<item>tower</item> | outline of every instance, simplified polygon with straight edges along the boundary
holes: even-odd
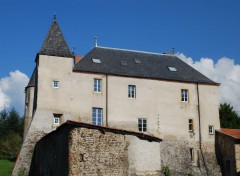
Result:
[[[52,111],[55,107],[48,101],[55,101],[51,98],[45,99],[50,95],[54,95],[52,96],[58,98],[58,93],[56,90],[55,93],[45,89],[49,86],[46,84],[53,84],[49,87],[56,89],[59,85],[58,81],[59,77],[64,76],[58,71],[61,70],[67,69],[68,71],[72,71],[73,56],[64,38],[61,30],[54,14],[54,17],[51,25],[45,40],[39,52],[37,53],[35,61],[36,65],[30,80],[25,90],[26,96],[25,100],[24,131],[24,141],[20,153],[18,157],[13,171],[13,175],[17,175],[19,172],[23,172],[28,173],[29,168],[31,161],[33,149],[37,141],[43,136],[48,133],[53,129],[51,124],[43,117],[49,117],[52,121],[51,115],[53,115]],[[49,108],[49,111],[45,110]]]

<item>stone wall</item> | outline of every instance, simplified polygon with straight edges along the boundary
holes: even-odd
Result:
[[[80,175],[89,176],[128,176],[128,154],[127,143],[124,135],[121,135],[108,132],[103,133],[97,130],[88,129],[84,128],[76,128],[71,131],[70,137],[69,154],[69,175],[72,176]]]
[[[231,137],[222,133],[218,132],[216,134],[216,150],[217,158],[222,170],[223,176],[235,175],[236,173],[236,169],[235,150],[235,146],[234,139]]]
[[[12,175],[15,176],[19,175],[23,176],[27,175],[27,174],[29,170],[30,164],[31,166],[31,161],[33,152],[36,142],[42,138],[45,134],[43,131],[34,131],[36,132],[29,133],[25,139],[23,143],[22,147],[16,162],[15,165]]]
[[[164,141],[160,143],[161,157],[161,162],[162,166],[168,166],[173,173],[173,175],[181,176],[185,176],[185,175],[190,173],[194,175],[195,176],[206,176],[204,175],[212,176],[216,176],[221,175],[219,166],[218,166],[215,154],[215,149],[213,144],[212,143],[208,144],[206,143],[202,145],[202,153],[199,147],[199,143],[198,142],[176,141]],[[192,156],[191,158],[190,148],[194,149],[193,150]]]

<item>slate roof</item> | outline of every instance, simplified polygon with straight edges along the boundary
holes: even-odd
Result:
[[[184,62],[174,55],[153,53],[138,51],[118,49],[114,48],[101,47],[97,46],[99,47],[95,47],[75,65],[74,70],[80,72],[86,72],[104,74],[123,76],[132,77],[137,77],[142,78],[164,80],[175,81],[197,83],[203,83],[208,84],[219,85],[219,83],[214,82]],[[175,72],[170,71],[168,67],[174,67],[178,70]],[[100,59],[101,63],[94,63],[92,58],[96,59]]]
[[[36,69],[37,68],[35,68],[32,74],[28,84],[26,88],[30,87],[34,87],[35,85]]]
[[[44,55],[54,56],[67,57],[73,57],[73,55],[69,49],[59,26],[56,19],[56,17],[55,15],[51,25],[46,38],[43,44],[41,50],[40,48],[39,54]]]

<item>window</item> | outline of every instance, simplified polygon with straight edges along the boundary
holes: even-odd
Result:
[[[128,97],[131,98],[136,98],[136,86],[134,85],[128,85]]]
[[[136,64],[140,64],[141,62],[141,60],[139,59],[134,59],[134,60]]]
[[[54,122],[53,120],[54,124],[55,125],[60,125],[60,117],[63,115],[61,114],[54,114]]]
[[[121,65],[123,66],[127,66],[127,62],[125,61],[121,61]]]
[[[59,88],[59,81],[53,81],[53,88]]]
[[[193,126],[193,119],[189,119],[189,132],[193,132],[194,131]]]
[[[92,122],[94,125],[98,125],[101,126],[102,124],[102,108],[92,108]]]
[[[212,135],[214,134],[214,126],[213,125],[209,125],[209,134]]]
[[[182,102],[188,102],[188,90],[184,89],[182,89],[181,92],[181,98]]]
[[[174,67],[168,67],[169,71],[173,72],[177,72],[177,69]]]
[[[100,93],[101,91],[101,84],[102,80],[100,79],[94,79],[94,92]]]
[[[194,160],[194,148],[189,148],[190,154],[190,158],[192,163]]]
[[[139,118],[138,121],[138,128],[140,132],[146,132],[147,130],[147,120],[143,118]]]
[[[93,63],[101,64],[101,60],[96,58],[92,58]]]

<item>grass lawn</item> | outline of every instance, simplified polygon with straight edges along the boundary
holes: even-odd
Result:
[[[0,160],[0,176],[11,176],[12,168],[13,170],[13,165],[14,163],[8,160]]]

